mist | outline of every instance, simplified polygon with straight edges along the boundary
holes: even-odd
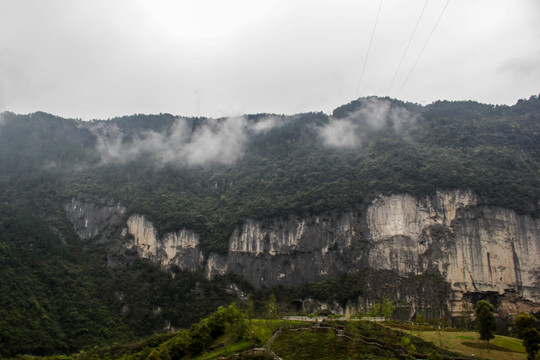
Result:
[[[389,100],[372,97],[370,98],[362,99],[360,107],[343,118],[338,118],[330,117],[329,122],[325,125],[318,128],[318,134],[324,146],[331,148],[344,149],[355,149],[359,148],[367,141],[370,136],[383,131],[391,131],[395,134],[402,136],[406,135],[411,128],[415,126],[417,118],[406,109],[402,107],[393,105]]]
[[[245,115],[227,118],[199,120],[195,123],[191,120],[182,117],[176,118],[171,126],[165,131],[144,131],[128,135],[113,122],[97,122],[90,125],[90,129],[97,137],[96,147],[102,164],[123,163],[145,159],[157,166],[171,164],[190,167],[198,166],[231,165],[243,157],[250,141],[255,136],[263,136],[269,132],[284,125],[293,118],[285,116],[268,116],[257,119],[248,119]],[[344,118],[329,117],[328,123],[314,128],[323,147],[335,149],[360,149],[369,138],[383,131],[389,131],[400,136],[405,135],[416,122],[416,117],[412,115],[404,108],[393,104],[388,100],[373,97],[359,100],[357,107]]]
[[[124,163],[144,158],[148,159],[158,166],[169,164],[188,166],[203,166],[232,164],[243,157],[248,142],[251,136],[265,133],[284,124],[285,120],[279,117],[268,117],[255,121],[250,121],[244,116],[221,119],[205,119],[192,128],[184,117],[176,119],[170,129],[166,132],[146,131],[133,136],[130,140],[115,124],[99,123],[90,128],[97,137],[97,143],[96,148],[101,158],[101,164],[118,163]]]
[[[350,120],[336,119],[331,118],[330,123],[319,129],[319,135],[322,139],[323,143],[326,147],[339,148],[356,148],[361,146],[362,141],[360,136],[357,132],[359,126]]]

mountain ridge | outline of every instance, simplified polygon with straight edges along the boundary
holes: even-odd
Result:
[[[77,349],[110,341],[132,339],[165,329],[186,326],[233,300],[273,291],[281,301],[290,302],[289,294],[340,304],[335,311],[344,311],[349,304],[380,302],[383,296],[401,300],[394,289],[408,267],[437,270],[433,275],[443,297],[432,316],[459,312],[459,306],[447,309],[454,299],[447,288],[461,286],[459,302],[488,298],[499,301],[500,310],[510,314],[525,308],[522,301],[537,301],[523,294],[524,280],[533,292],[539,288],[537,265],[523,262],[527,249],[511,250],[526,238],[532,256],[539,241],[538,218],[540,211],[540,100],[534,96],[513,106],[495,106],[469,102],[438,102],[425,106],[376,97],[359,99],[335,109],[333,114],[307,113],[292,116],[261,114],[217,119],[176,117],[169,114],[132,116],[89,122],[62,118],[40,112],[28,115],[1,113],[0,131],[0,264],[7,275],[0,283],[2,294],[13,294],[13,299],[3,296],[3,327],[1,354],[42,353]],[[495,287],[473,287],[444,271],[444,252],[433,244],[452,244],[467,238],[480,245],[470,267],[473,277]],[[176,234],[172,245],[162,249],[168,258],[189,258],[189,267],[158,265],[163,256],[138,247],[145,242],[128,224],[129,219],[144,231],[152,228],[156,246],[169,234]],[[300,282],[288,282],[280,290],[279,275],[294,276],[295,256],[318,272],[316,256],[333,255],[335,268],[325,277],[302,275]],[[293,237],[302,222],[313,225],[325,215],[333,224],[348,216],[355,219],[349,228],[363,231],[349,234],[357,250],[339,244],[337,228],[304,227],[303,236]],[[430,205],[438,195],[461,192],[474,196],[474,203],[460,204],[449,218],[442,208]],[[273,264],[271,238],[297,239],[281,257],[290,264]],[[86,296],[93,299],[83,316],[77,317],[86,334],[69,318]],[[333,295],[318,291],[328,285],[310,285],[317,280],[326,284],[365,284],[349,292],[336,285]],[[380,274],[371,278],[389,283],[386,292],[377,292],[372,282],[362,283],[364,271]],[[266,283],[253,280],[267,269],[277,280]],[[200,256],[215,265],[210,281]],[[403,244],[415,244],[424,250],[410,253]],[[429,307],[420,301],[408,315]],[[67,281],[72,297],[57,285]],[[375,216],[382,203],[392,209]],[[97,212],[94,221],[79,211]],[[494,276],[499,273],[510,280],[500,282]],[[26,312],[44,320],[31,322]],[[432,245],[430,256],[426,251],[421,242]],[[414,257],[412,262],[401,262],[400,256]],[[407,296],[414,298],[414,285],[410,285]],[[353,259],[355,254],[364,260],[354,263]],[[515,230],[525,223],[528,230]]]

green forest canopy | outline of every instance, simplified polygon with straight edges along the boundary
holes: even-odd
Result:
[[[425,107],[386,98],[361,98],[336,109],[331,116],[321,113],[308,113],[291,116],[261,114],[244,116],[240,134],[229,119],[182,118],[184,135],[178,136],[178,119],[171,115],[137,115],[87,123],[42,113],[23,115],[4,113],[0,133],[1,195],[4,202],[48,212],[60,209],[72,196],[97,201],[112,200],[126,206],[129,213],[144,213],[161,232],[188,228],[199,232],[205,249],[223,251],[232,229],[245,218],[287,217],[292,214],[318,213],[356,209],[379,194],[406,193],[419,197],[433,195],[436,190],[453,189],[471,189],[479,196],[482,203],[507,207],[537,216],[540,191],[540,100],[534,95],[528,100],[520,100],[515,106],[491,106],[470,101],[458,102],[439,101]],[[218,143],[223,142],[226,151],[216,151],[204,159],[204,146],[193,148],[205,136]]]

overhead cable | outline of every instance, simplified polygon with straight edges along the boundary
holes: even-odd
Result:
[[[375,21],[370,40],[366,54],[359,82],[358,83],[355,93],[355,99],[358,95],[358,93],[362,82],[366,67],[371,47],[376,29],[383,0],[380,0],[380,1]]]
[[[396,96],[397,97],[398,97],[405,86],[418,62],[422,55],[434,32],[442,17],[450,1],[451,0],[447,0],[447,1],[440,14],[425,43],[409,72],[407,76],[399,90]]]
[[[389,94],[392,87],[398,74],[404,60],[408,52],[410,46],[414,37],[419,24],[426,8],[428,1],[429,0],[426,0],[424,4],[413,31],[410,37],[404,52],[402,56],[398,66],[394,74],[390,84],[386,92],[388,94]]]

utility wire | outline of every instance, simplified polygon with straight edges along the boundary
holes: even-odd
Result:
[[[386,92],[388,94],[389,94],[392,87],[398,74],[404,60],[408,52],[410,46],[414,37],[419,24],[426,8],[428,1],[429,0],[426,0],[419,16],[413,31],[408,42],[404,52],[402,56],[398,66],[394,74],[390,84]]]
[[[375,21],[367,51],[362,70],[361,74],[360,79],[357,86],[354,97],[356,98],[358,94],[363,78],[365,71],[370,51],[374,36],[378,21],[380,12],[382,5],[383,0],[380,0],[380,1]]]
[[[396,96],[397,97],[398,97],[405,86],[418,62],[422,55],[433,34],[443,15],[450,1],[451,0],[447,0],[447,1],[440,14],[432,30],[417,58],[409,72],[405,80],[399,90]]]

